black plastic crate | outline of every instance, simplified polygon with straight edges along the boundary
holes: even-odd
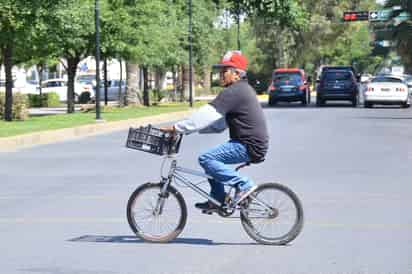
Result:
[[[130,128],[129,131],[127,140],[126,147],[150,153],[159,155],[174,154],[178,153],[182,136],[180,133],[174,134],[167,132],[161,130],[150,125],[145,127],[135,128]]]

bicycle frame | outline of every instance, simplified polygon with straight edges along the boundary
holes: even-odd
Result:
[[[197,186],[197,184],[190,182],[192,181],[188,179],[182,174],[187,174],[208,179],[213,179],[212,177],[202,172],[182,167],[177,166],[177,160],[173,158],[171,165],[168,175],[168,177],[162,177],[162,180],[165,184],[161,192],[166,191],[167,187],[171,184],[173,178],[177,180],[197,193],[217,206],[222,206],[222,204],[211,196],[205,191],[201,188]],[[204,180],[200,181],[201,182]]]
[[[220,207],[224,205],[215,199],[202,189],[185,177],[183,174],[189,174],[194,176],[201,177],[207,179],[213,179],[212,177],[204,173],[199,171],[177,166],[177,160],[173,159],[171,163],[170,169],[167,177],[162,177],[162,181],[164,184],[162,191],[162,194],[166,192],[167,188],[171,183],[173,178],[176,179],[203,197],[211,202],[215,205]],[[273,212],[271,207],[263,201],[255,197],[251,197],[254,201],[258,203],[267,211]],[[241,164],[237,169],[237,170],[247,165],[249,164]],[[172,158],[175,156],[167,156],[167,158]],[[228,187],[233,188],[233,185]],[[233,207],[237,206],[234,203]]]

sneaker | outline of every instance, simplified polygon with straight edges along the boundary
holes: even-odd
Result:
[[[244,200],[246,198],[251,194],[257,189],[257,185],[254,185],[248,189],[240,191],[237,191],[234,198],[234,202],[237,204]]]
[[[213,210],[217,210],[217,207],[212,203],[208,201],[201,203],[197,203],[196,202],[195,207],[199,209],[208,211]]]

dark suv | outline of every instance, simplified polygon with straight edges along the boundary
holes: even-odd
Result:
[[[282,101],[287,102],[300,101],[302,105],[306,105],[310,103],[310,91],[308,81],[306,81],[304,71],[301,69],[294,68],[290,69],[276,69],[273,73],[271,83],[268,90],[269,100],[269,105],[275,105],[277,102]]]
[[[352,69],[346,69],[339,67],[334,68],[329,66],[327,69],[323,69],[317,88],[317,98],[316,102],[317,106],[323,106],[327,100],[347,100],[352,102],[352,106],[356,107],[358,103],[358,94],[359,92],[356,77]]]

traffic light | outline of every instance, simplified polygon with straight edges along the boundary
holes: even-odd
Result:
[[[347,22],[350,21],[365,21],[369,20],[369,12],[367,11],[347,11],[349,12],[344,12],[343,17],[343,21]]]

